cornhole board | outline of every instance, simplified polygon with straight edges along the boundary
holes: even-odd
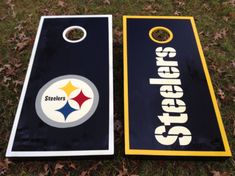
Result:
[[[112,53],[112,15],[82,15],[80,16],[45,16],[41,18],[36,38],[23,87],[10,138],[6,154],[7,157],[38,157],[61,156],[78,156],[101,155],[113,155],[114,151],[113,122],[113,76]],[[82,37],[73,39],[69,38],[69,34],[72,30],[80,30]]]
[[[217,156],[224,157],[231,156],[231,153],[218,107],[207,67],[193,17],[172,17],[140,16],[123,16],[124,44],[124,97],[125,119],[125,153],[128,155],[147,155],[170,156]],[[166,32],[169,36],[163,40],[156,38],[156,32],[160,30]]]

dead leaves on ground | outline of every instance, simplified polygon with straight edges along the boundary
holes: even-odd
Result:
[[[119,144],[122,140],[123,134],[123,125],[122,121],[115,118],[116,119],[114,123],[114,129],[116,133],[114,134],[116,134],[115,137],[115,144]]]
[[[114,28],[114,45],[121,45],[122,43],[122,31],[119,27],[115,27],[117,28]]]
[[[136,164],[137,165],[134,161],[133,161],[135,165],[132,170],[133,171],[129,171],[126,165],[126,164],[125,160],[122,160],[121,166],[122,167],[118,169],[116,168],[114,169],[118,172],[117,176],[140,176],[138,175],[133,173],[137,168]]]
[[[111,4],[110,0],[103,0],[103,3],[107,5],[110,5]]]
[[[211,171],[212,176],[230,176],[232,175],[227,172],[213,171]]]
[[[233,122],[233,137],[235,137],[235,119]]]
[[[15,32],[12,37],[8,40],[9,42],[9,43],[14,45],[14,50],[20,53],[30,45],[33,45],[33,39],[28,36],[27,36],[26,32],[29,32],[27,31],[26,31],[24,25],[27,25],[27,22],[31,20],[31,15],[28,15],[28,18],[26,20],[22,21],[19,22],[15,28],[16,31]]]
[[[224,100],[225,98],[225,93],[224,92],[220,87],[217,92],[218,95],[221,100]]]
[[[59,0],[57,4],[58,6],[63,8],[66,7],[66,3],[64,1],[60,0]]]
[[[87,170],[81,172],[80,176],[89,176],[91,172],[96,171],[101,164],[102,166],[102,162],[100,161],[94,164]]]
[[[3,159],[5,160],[0,160],[0,176],[3,175],[5,175],[7,172],[9,168],[9,165],[13,163],[9,160],[7,159]]]
[[[69,176],[71,171],[71,170],[75,170],[77,169],[77,165],[75,163],[68,161],[70,162],[64,162],[66,163],[61,162],[57,162],[54,167],[50,166],[49,164],[45,164],[42,171],[39,174],[39,176],[47,176],[52,175],[54,176],[60,174],[58,175],[63,174],[61,175]]]
[[[23,85],[23,80],[20,78],[18,78],[18,73],[23,71],[22,70],[21,66],[22,66],[21,60],[13,58],[15,59],[11,59],[9,63],[5,64],[0,64],[0,76],[1,80],[0,81],[0,85],[4,86],[5,87],[13,86],[13,88],[14,92],[18,93],[18,88]]]
[[[229,0],[227,1],[222,3],[223,5],[227,5],[235,7],[235,0]]]
[[[15,18],[16,17],[16,13],[14,9],[15,5],[16,4],[13,4],[12,0],[7,0],[6,3],[7,6],[9,7],[12,14],[12,17]]]
[[[53,165],[49,163],[45,164],[42,169],[38,176],[54,176],[59,175],[70,176],[70,175],[72,171],[79,172],[77,163],[69,161],[65,162],[63,161],[59,161],[54,165]],[[81,176],[86,176],[95,175],[96,172],[99,172],[99,168],[102,167],[103,167],[103,165],[102,161],[95,161],[97,162],[93,162],[89,168],[80,172],[80,173],[76,175]],[[137,168],[136,163],[132,163],[135,164],[134,170],[133,168],[131,172],[127,169],[126,162],[123,160],[120,164],[120,168],[114,168],[117,172],[117,176],[139,176],[135,174],[132,173],[135,172]],[[12,163],[12,162],[7,159],[3,160],[0,160],[0,176],[3,175],[7,174],[9,167]]]
[[[57,163],[54,168],[54,174],[56,174],[65,167],[63,166],[65,165],[58,163]]]
[[[128,176],[128,168],[127,170],[126,165],[124,161],[122,161],[122,165],[121,169],[118,170],[118,175],[116,176]]]
[[[49,165],[47,164],[45,164],[43,168],[44,169],[43,172],[41,172],[40,171],[39,176],[47,176],[49,173]]]
[[[9,40],[9,42],[14,44],[15,45],[14,49],[17,51],[21,52],[22,51],[28,46],[29,46],[30,43],[32,43],[32,41],[30,37],[26,36],[27,35],[23,32],[21,32],[17,34],[15,32],[14,36]]]
[[[215,42],[216,41],[220,39],[224,39],[222,38],[226,37],[227,33],[228,33],[228,29],[227,28],[223,28],[221,29],[215,33],[214,38]]]
[[[22,33],[19,34],[17,38],[18,39],[16,45],[15,49],[20,52],[24,50],[29,44],[31,40],[30,38],[25,35],[26,34],[22,32]]]
[[[147,4],[149,5],[145,5],[143,8],[143,11],[147,12],[151,14],[156,14],[159,9],[161,8],[160,4]]]
[[[213,46],[217,46],[220,42],[220,41],[226,37],[227,37],[228,31],[230,31],[226,28],[223,28],[215,32],[213,36],[213,40],[207,45],[205,46],[204,50],[207,50],[205,51],[209,50],[209,47]],[[210,34],[207,34],[207,38],[209,35]]]

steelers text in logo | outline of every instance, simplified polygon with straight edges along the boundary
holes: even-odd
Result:
[[[84,77],[76,75],[64,75],[66,76],[61,76],[54,79],[45,84],[39,91],[36,100],[35,105],[37,114],[43,122],[51,126],[59,128],[67,128],[76,126],[81,124],[88,120],[92,116],[96,109],[98,105],[99,100],[99,96],[98,91],[96,87],[91,81]]]

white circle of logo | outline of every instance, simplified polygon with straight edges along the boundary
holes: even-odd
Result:
[[[99,96],[98,91],[95,85],[91,81],[84,77],[76,75],[64,75],[66,76],[61,76],[54,79],[45,84],[39,91],[35,103],[36,111],[40,119],[49,125],[54,127],[63,128],[73,127],[81,124],[88,120],[92,115],[95,111],[98,105],[99,100]]]

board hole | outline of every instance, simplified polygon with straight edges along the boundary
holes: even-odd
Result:
[[[85,38],[87,34],[86,35],[86,31],[83,27],[79,26],[73,26],[66,28],[63,33],[63,37],[67,42],[74,43],[80,42],[85,39]]]
[[[149,32],[149,36],[154,42],[162,44],[170,42],[173,38],[173,33],[167,28],[159,26],[160,27],[155,27],[150,30]]]

